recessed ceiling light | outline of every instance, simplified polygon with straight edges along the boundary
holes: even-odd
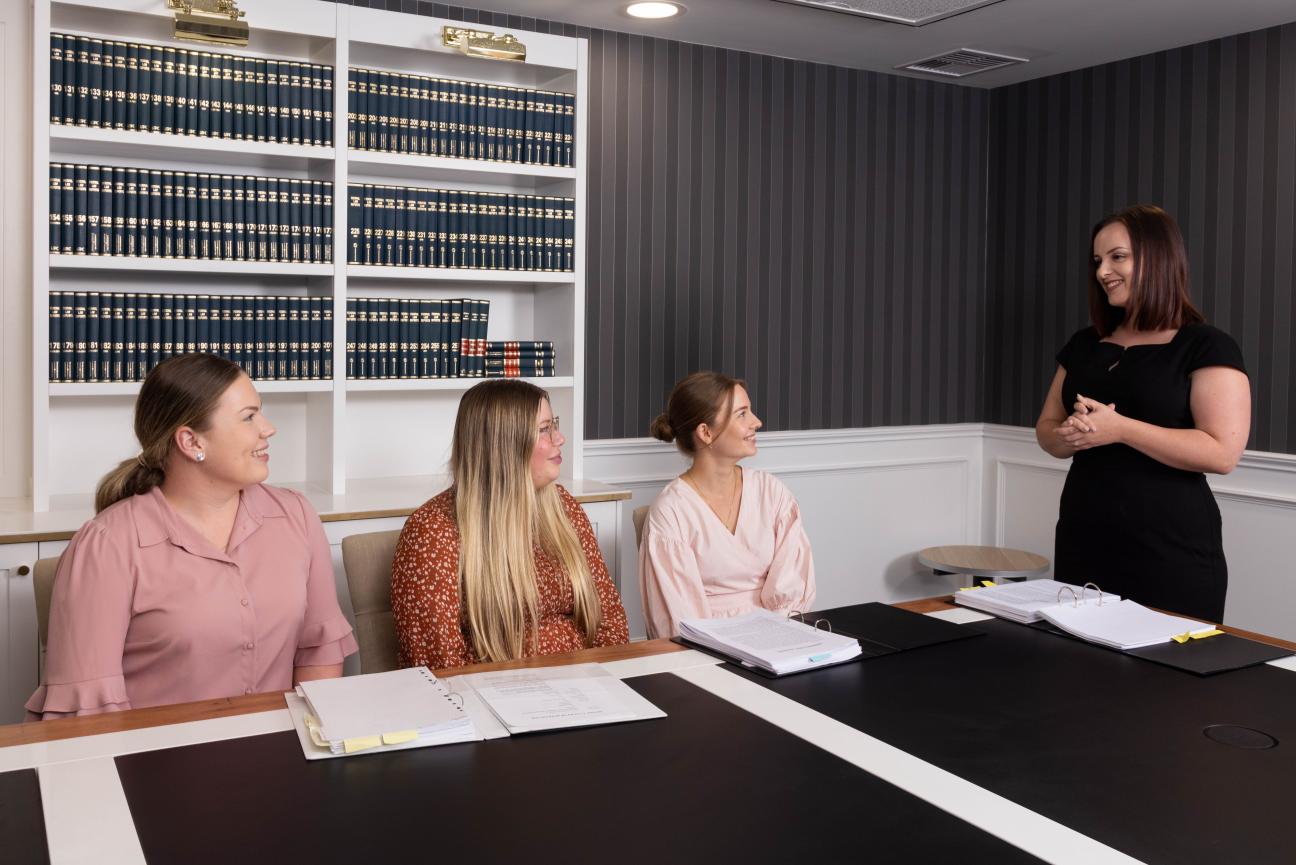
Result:
[[[685,8],[674,2],[662,2],[662,0],[652,0],[652,2],[634,2],[625,7],[626,14],[633,17],[649,19],[660,19],[672,17],[681,14]]]

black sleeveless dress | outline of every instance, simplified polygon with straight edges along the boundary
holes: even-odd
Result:
[[[1074,584],[1093,582],[1102,588],[1145,605],[1221,623],[1227,587],[1227,566],[1223,552],[1220,513],[1203,473],[1176,470],[1121,443],[1076,452],[1062,493],[1055,542],[1055,579]],[[1121,415],[1170,429],[1194,427],[1190,404],[1190,374],[1201,367],[1228,366],[1245,372],[1241,351],[1231,336],[1207,324],[1183,326],[1168,344],[1125,347],[1101,341],[1093,326],[1077,332],[1056,357],[1066,373],[1062,388],[1063,409],[1070,415],[1078,393],[1116,408]]]

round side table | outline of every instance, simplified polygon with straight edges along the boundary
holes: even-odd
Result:
[[[975,585],[976,578],[1005,578],[1017,580],[1045,574],[1050,564],[1048,558],[1026,551],[1001,547],[966,545],[928,547],[918,553],[919,562],[939,574],[962,574],[967,576],[971,584]]]

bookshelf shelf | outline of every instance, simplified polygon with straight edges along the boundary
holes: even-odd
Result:
[[[383,280],[403,280],[463,283],[477,282],[484,283],[528,284],[569,284],[576,281],[573,272],[497,270],[359,265],[347,265],[347,278]]]
[[[549,182],[575,182],[578,171],[574,168],[479,160],[358,150],[348,150],[347,159],[350,173],[375,177],[432,182],[464,182],[515,186],[520,179],[532,178],[541,186]]]
[[[251,175],[271,181],[331,182],[333,262],[315,263],[53,254],[44,229],[35,230],[32,243],[32,446],[33,508],[44,512],[59,496],[87,494],[106,470],[138,450],[130,426],[139,383],[50,383],[51,293],[66,305],[69,293],[325,298],[324,322],[331,303],[332,380],[256,381],[278,433],[273,481],[343,494],[353,479],[443,474],[458,400],[481,378],[347,380],[348,300],[444,301],[462,298],[489,302],[488,340],[534,340],[554,343],[558,376],[527,379],[550,392],[568,440],[564,473],[582,478],[585,298],[584,268],[588,70],[588,43],[582,39],[537,33],[519,34],[528,47],[528,61],[510,63],[465,57],[441,46],[441,27],[463,22],[310,0],[241,0],[252,26],[249,46],[210,52],[332,67],[332,145],[325,147],[62,124],[50,118],[73,116],[65,100],[62,114],[51,113],[51,33],[169,48],[195,48],[172,40],[174,16],[163,3],[143,4],[138,0],[35,0],[33,7],[33,108],[31,134],[33,176],[42,181],[54,163],[168,172]],[[348,184],[363,183],[496,194],[554,196],[575,200],[575,271],[566,272],[348,265]],[[561,91],[575,96],[574,126],[567,125],[574,168],[360,150],[348,147],[349,70],[353,67],[515,88]],[[32,225],[46,226],[52,209],[48,183],[36,182],[31,197]],[[128,187],[125,199],[105,198],[101,211],[118,219],[134,205]],[[78,338],[72,325],[57,338],[67,352]],[[152,225],[168,219],[166,186]],[[485,139],[485,113],[467,133]],[[93,449],[82,445],[85,429],[97,430]],[[235,204],[234,236],[247,229]],[[96,326],[87,320],[87,343],[94,343]],[[91,227],[98,210],[79,211]],[[169,79],[160,78],[161,97],[166,100]],[[58,67],[64,76],[80,59]],[[66,202],[55,195],[56,217]],[[399,339],[374,332],[369,340]],[[396,332],[402,323],[382,318]]]
[[[423,391],[462,392],[487,379],[483,378],[445,379],[350,379],[346,381],[346,390],[350,392]],[[572,388],[574,380],[572,376],[554,376],[550,377],[522,378],[521,380],[529,382],[545,389]]]
[[[52,383],[48,385],[50,397],[91,397],[134,396],[138,394],[140,387],[140,382],[113,382],[111,383]],[[260,394],[281,393],[316,393],[331,392],[335,384],[330,380],[304,380],[300,381],[258,380],[253,383]]]
[[[202,163],[213,173],[235,168],[260,169],[301,169],[332,163],[335,153],[333,148],[173,134],[50,124],[49,138],[51,151],[64,159],[72,157],[91,157],[95,159],[137,161],[142,159]]]
[[[144,272],[321,277],[333,276],[335,268],[331,263],[311,264],[279,262],[197,259],[155,258],[123,256],[49,255],[50,270],[109,271],[137,271]]]

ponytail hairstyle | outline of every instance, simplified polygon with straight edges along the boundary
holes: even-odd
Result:
[[[1129,288],[1129,299],[1124,308],[1111,306],[1097,277],[1098,263],[1090,259],[1089,302],[1091,321],[1102,338],[1108,336],[1126,320],[1136,332],[1179,328],[1205,320],[1189,299],[1189,266],[1182,234],[1175,220],[1165,210],[1153,205],[1135,205],[1106,216],[1094,226],[1091,236],[1090,251],[1101,230],[1114,223],[1121,223],[1129,234],[1134,265],[1134,277]]]
[[[477,658],[484,662],[516,659],[535,653],[539,603],[533,545],[537,544],[561,564],[573,588],[575,625],[591,646],[600,623],[601,607],[586,557],[554,484],[536,490],[529,468],[537,438],[536,417],[541,401],[550,399],[546,390],[516,379],[498,379],[479,383],[464,394],[458,409],[453,436],[450,465],[455,494],[455,515],[460,538],[459,573],[464,622]]]
[[[733,406],[733,399],[737,386],[747,387],[745,381],[711,371],[700,371],[689,375],[675,385],[668,399],[666,410],[657,416],[650,426],[650,435],[664,442],[673,442],[686,455],[695,455],[697,451],[696,429],[705,423],[718,434],[724,426],[716,427],[716,420],[723,415],[726,425]]]
[[[99,481],[95,496],[96,513],[125,498],[146,492],[163,483],[167,463],[175,447],[175,432],[185,425],[201,432],[207,428],[211,417],[225,391],[244,372],[238,365],[229,360],[209,354],[186,354],[167,359],[150,371],[142,385],[135,405],[134,431],[142,453],[122,462]]]

